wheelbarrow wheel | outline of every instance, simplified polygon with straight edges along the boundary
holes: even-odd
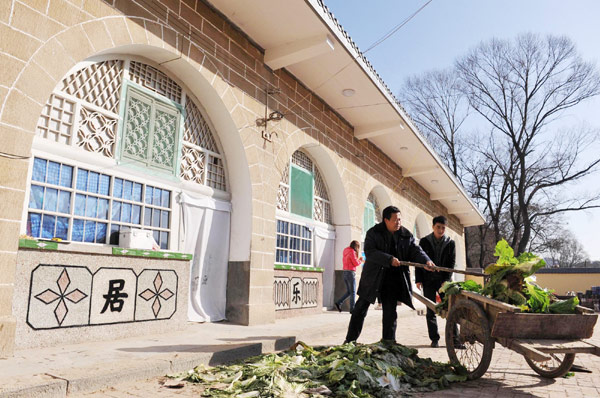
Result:
[[[564,376],[570,369],[573,364],[575,357],[575,353],[551,353],[551,359],[546,361],[535,361],[525,356],[525,360],[532,369],[541,376],[547,378],[556,378]]]
[[[451,363],[457,363],[465,367],[468,373],[467,376],[469,380],[477,379],[484,375],[490,364],[494,347],[494,340],[492,339],[488,320],[486,315],[482,308],[476,303],[470,300],[459,300],[450,310],[446,323],[445,336],[447,351]]]

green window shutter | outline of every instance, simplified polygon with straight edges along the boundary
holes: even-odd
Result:
[[[292,213],[308,218],[312,219],[313,203],[313,189],[314,181],[312,173],[311,173],[292,164],[290,168],[291,175],[290,176],[290,208]]]
[[[362,234],[363,242],[367,231],[373,226],[376,224],[375,215],[375,209],[374,205],[370,202],[367,201],[365,205],[363,216],[363,229]]]
[[[122,158],[134,160],[154,169],[161,169],[174,175],[177,171],[177,150],[179,146],[179,140],[181,113],[176,107],[159,100],[137,89],[128,86],[127,91],[122,138]]]

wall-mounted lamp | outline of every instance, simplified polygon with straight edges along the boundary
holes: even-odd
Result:
[[[342,94],[346,97],[351,97],[355,94],[355,90],[350,88],[349,88],[342,90]]]
[[[272,121],[279,121],[283,119],[285,115],[276,109],[267,116],[269,117],[256,119],[256,125],[260,127],[265,127],[267,126],[267,122]]]
[[[282,120],[285,115],[281,111],[276,110],[267,115],[268,107],[268,100],[270,96],[276,94],[280,93],[280,89],[275,88],[275,89],[265,89],[266,96],[265,107],[265,117],[256,119],[256,125],[259,127],[264,127],[264,130],[261,131],[262,138],[266,141],[272,142],[272,134],[278,135],[276,133],[268,131],[268,121],[278,121]]]
[[[432,184],[436,184],[439,183],[439,180],[435,179],[432,179],[431,182]]]

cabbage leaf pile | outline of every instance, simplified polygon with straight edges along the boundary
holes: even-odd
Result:
[[[443,301],[435,308],[439,312],[447,309],[448,295],[457,294],[462,290],[473,291],[500,301],[520,307],[522,312],[539,313],[553,313],[570,314],[575,313],[575,309],[579,302],[578,297],[573,297],[567,300],[557,300],[552,291],[541,287],[535,283],[534,273],[546,264],[543,259],[529,252],[525,252],[514,258],[514,252],[506,240],[502,240],[497,243],[494,255],[498,258],[497,262],[486,267],[484,271],[489,277],[489,281],[482,287],[474,281],[456,282],[446,282],[439,291],[446,294]]]
[[[383,341],[378,343],[368,345],[349,343],[340,346],[322,347],[311,347],[301,342],[296,343],[290,350],[283,352],[256,356],[234,364],[209,368],[202,365],[182,375],[174,375],[190,382],[202,383],[205,388],[201,395],[209,397],[287,397],[291,398],[316,397],[328,397],[371,398],[396,397],[418,392],[438,390],[446,387],[452,382],[466,381],[466,369],[459,365],[443,364],[417,356],[417,350],[396,343]]]

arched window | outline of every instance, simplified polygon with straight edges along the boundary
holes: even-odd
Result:
[[[282,175],[278,190],[277,203],[278,214],[277,225],[277,240],[276,263],[281,264],[313,265],[313,239],[314,221],[328,224],[332,223],[331,207],[326,185],[318,168],[307,154],[298,149],[292,156]]]
[[[192,94],[161,70],[134,59],[112,59],[104,61],[83,63],[61,81],[50,96],[41,114],[36,131],[38,137],[70,148],[68,153],[58,156],[49,144],[34,145],[33,171],[29,188],[30,195],[25,232],[35,238],[52,238],[93,243],[118,244],[119,231],[134,228],[149,230],[161,248],[169,248],[173,230],[173,188],[178,182],[187,181],[210,188],[214,192],[227,190],[224,161],[216,138]]]
[[[375,195],[371,192],[369,195],[365,204],[363,215],[363,223],[362,240],[364,240],[366,233],[371,227],[380,222],[382,217],[380,208],[376,199]]]

